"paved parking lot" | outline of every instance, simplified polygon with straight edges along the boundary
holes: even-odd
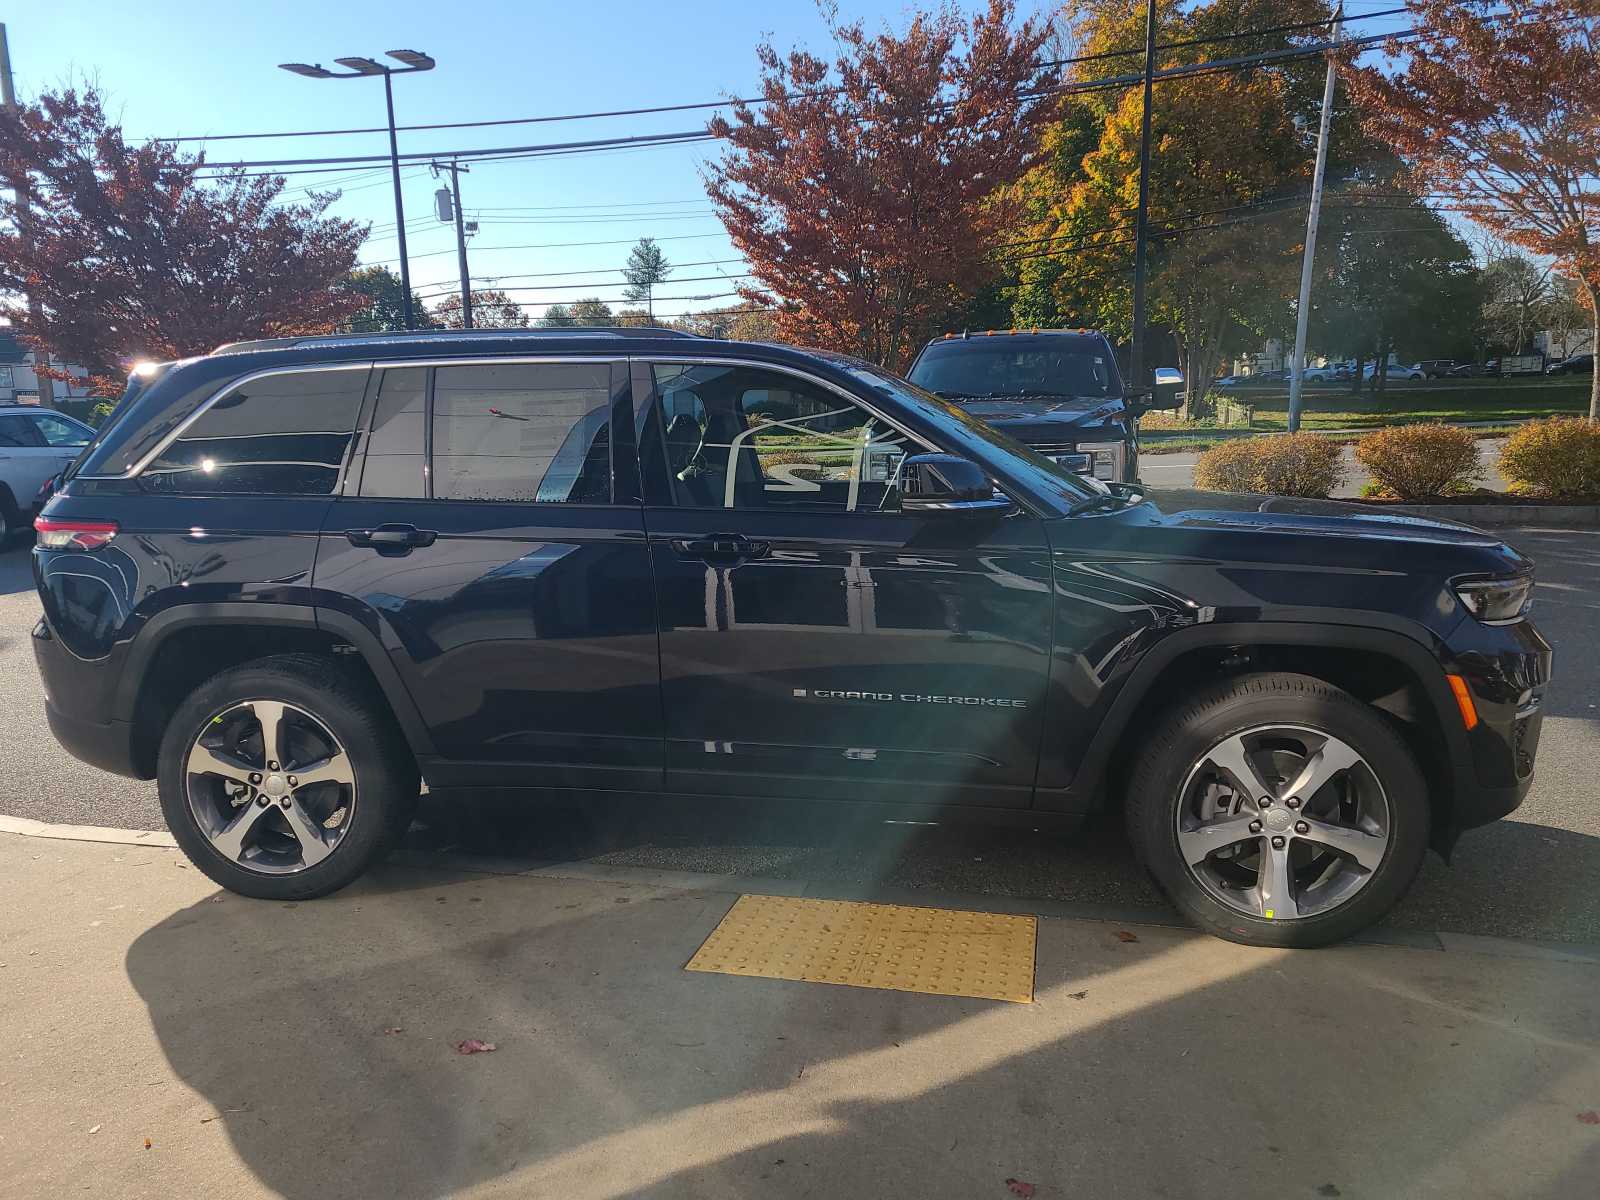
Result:
[[[1104,822],[1066,840],[1019,831],[893,826],[822,827],[794,819],[627,812],[554,813],[482,802],[448,812],[430,809],[414,850],[424,856],[443,850],[512,867],[521,862],[566,863],[577,869],[640,868],[812,882],[821,893],[890,888],[1057,901],[1089,915],[1160,911],[1161,899],[1135,869],[1116,823]],[[1600,531],[1541,531],[1529,528],[1506,535],[1540,563],[1535,618],[1556,647],[1557,661],[1535,789],[1515,818],[1467,835],[1451,868],[1431,857],[1417,886],[1390,919],[1391,927],[1600,944],[1600,790],[1593,773],[1600,746]],[[0,813],[48,821],[149,829],[162,827],[152,784],[111,777],[73,760],[57,747],[44,725],[28,633],[38,614],[24,549],[0,554],[0,686],[9,700],[10,719],[0,724]]]

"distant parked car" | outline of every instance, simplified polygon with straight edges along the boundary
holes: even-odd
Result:
[[[1309,382],[1328,382],[1340,380],[1347,380],[1352,377],[1354,370],[1353,364],[1346,362],[1336,362],[1317,367],[1307,368],[1303,373],[1303,380]]]
[[[1427,376],[1420,363],[1409,366],[1395,365],[1391,364],[1386,370],[1386,378],[1391,381],[1397,380],[1418,381],[1425,380]],[[1372,363],[1365,367],[1363,373],[1363,380],[1374,380],[1378,373],[1378,364]]]
[[[73,462],[94,436],[93,428],[68,416],[31,405],[0,404],[0,547],[9,541],[12,536],[29,528],[44,484]]]
[[[1594,353],[1585,353],[1567,357],[1547,366],[1545,373],[1549,375],[1582,374],[1592,374],[1594,369]]]
[[[1456,361],[1452,359],[1435,359],[1431,360],[1423,360],[1416,364],[1416,367],[1422,370],[1427,379],[1438,379],[1448,377],[1457,365]]]
[[[1478,378],[1493,373],[1486,364],[1466,363],[1461,363],[1452,368],[1448,374],[1452,378]]]

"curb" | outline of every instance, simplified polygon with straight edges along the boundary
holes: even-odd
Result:
[[[652,887],[676,891],[700,891],[735,896],[746,893],[869,902],[917,907],[939,907],[1126,925],[1144,925],[1182,930],[1202,937],[1168,908],[1124,906],[976,893],[706,873],[581,862],[504,859],[401,849],[389,856],[388,864],[410,869]],[[1600,945],[1379,927],[1350,939],[1347,944],[1385,946],[1436,952],[1468,953],[1600,966]],[[0,834],[58,840],[177,849],[174,839],[166,832],[49,823],[0,815]]]

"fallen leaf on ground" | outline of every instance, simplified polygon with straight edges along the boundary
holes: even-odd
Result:
[[[382,1031],[384,1035],[389,1036],[395,1035],[403,1032],[405,1027],[385,1027]]]
[[[1071,998],[1077,1000],[1081,1000],[1085,999],[1088,993],[1087,990],[1067,994]]]
[[[1600,1112],[1593,1110],[1588,1110],[1577,1114],[1577,1119],[1584,1124],[1593,1125],[1600,1125]]]
[[[498,1049],[494,1043],[488,1042],[473,1038],[469,1038],[457,1043],[456,1048],[457,1052],[464,1055],[492,1052]]]
[[[143,1142],[143,1146],[145,1150],[151,1149],[153,1144],[150,1138],[146,1137]]]
[[[1035,1195],[1036,1189],[1034,1184],[1015,1178],[1006,1178],[1005,1184],[1009,1191],[1025,1200]]]
[[[97,1123],[88,1130],[88,1134],[97,1134],[103,1126]]]
[[[1125,943],[1135,943],[1139,941],[1137,935],[1125,930],[1119,930],[1116,935],[1119,941]]]

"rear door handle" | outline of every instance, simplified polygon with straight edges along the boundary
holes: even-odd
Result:
[[[371,529],[351,529],[346,531],[346,537],[353,546],[374,549],[406,552],[412,548],[431,546],[437,538],[437,531],[419,529],[412,525],[400,524],[388,524]]]
[[[753,540],[741,534],[710,534],[699,538],[683,539],[673,539],[672,544],[675,551],[682,557],[701,560],[713,563],[727,563],[766,557],[770,552],[770,542]]]

